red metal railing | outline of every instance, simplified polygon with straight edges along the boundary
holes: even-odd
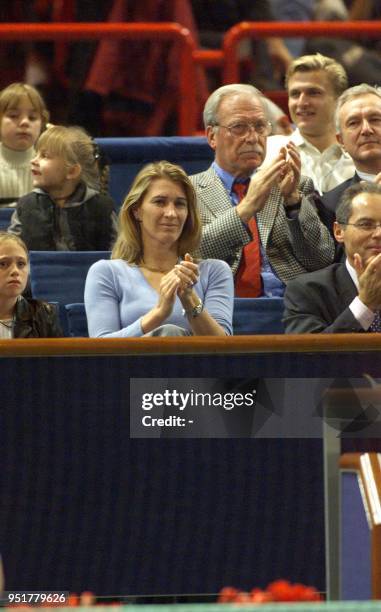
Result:
[[[222,66],[222,84],[239,82],[239,74],[238,43],[245,38],[264,38],[274,36],[283,37],[331,37],[360,38],[365,35],[371,38],[381,37],[381,21],[331,22],[241,22],[226,32],[221,50],[209,50],[197,49],[193,37],[187,28],[175,23],[57,23],[53,24],[27,23],[0,23],[0,40],[37,40],[70,41],[85,39],[92,40],[107,38],[132,40],[175,41],[179,42],[179,95],[176,104],[178,119],[178,135],[189,135],[196,132],[198,122],[197,85],[195,67],[196,63],[205,67]]]
[[[190,135],[196,131],[197,121],[197,104],[196,99],[197,93],[195,69],[193,55],[196,48],[194,41],[188,29],[176,23],[101,23],[58,23],[54,24],[8,23],[0,23],[0,40],[17,40],[21,41],[36,40],[70,41],[85,39],[90,40],[107,38],[133,40],[172,41],[179,43],[179,94],[177,102],[178,124],[178,135]]]
[[[237,49],[239,42],[245,38],[264,38],[273,36],[282,38],[291,37],[303,37],[307,38],[316,37],[329,37],[360,38],[365,35],[372,38],[381,37],[381,21],[372,21],[334,22],[330,21],[328,22],[243,22],[236,25],[225,33],[223,41],[223,51],[224,57],[223,80],[224,84],[239,82],[239,63]]]

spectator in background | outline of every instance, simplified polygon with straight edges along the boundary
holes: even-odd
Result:
[[[289,67],[286,76],[286,85],[288,92],[288,105],[291,118],[297,127],[290,138],[279,135],[268,137],[265,165],[277,157],[281,148],[289,141],[295,144],[300,154],[301,160],[301,173],[312,178],[315,188],[321,193],[326,192],[353,175],[354,168],[352,160],[344,151],[336,139],[336,132],[334,114],[337,99],[347,86],[347,78],[344,68],[333,59],[318,53],[314,55],[303,56],[294,60]]]
[[[212,260],[197,261],[190,255],[198,246],[200,235],[200,224],[193,187],[183,169],[167,162],[155,162],[147,165],[138,173],[120,211],[120,232],[110,260],[97,261],[89,270],[85,291],[85,302],[90,337],[139,337],[145,335],[208,335],[221,336],[232,333],[233,285],[231,272],[224,262]]]
[[[355,42],[352,37],[342,39],[330,37],[307,39],[306,51],[312,53],[317,51],[334,58],[343,65],[347,73],[350,87],[364,82],[381,84],[381,38],[367,38],[366,33]],[[352,20],[373,20],[381,18],[381,4],[375,0],[315,0],[315,20],[337,20],[341,21]]]
[[[270,0],[272,10],[278,21],[293,22],[306,22],[314,20],[314,6],[317,0],[288,0],[287,2],[284,0]],[[304,54],[306,41],[303,37],[298,37],[296,38],[288,38],[284,39],[284,43],[293,57],[297,57]]]
[[[75,127],[54,126],[48,129],[40,138],[37,144],[37,152],[31,163],[34,191],[19,200],[8,231],[21,236],[30,250],[110,250],[116,235],[116,218],[112,198],[100,193],[101,186],[98,163],[99,155],[98,147],[82,129]]]
[[[221,48],[223,35],[236,24],[243,21],[274,21],[275,17],[269,0],[258,0],[247,2],[247,0],[222,0],[218,2],[214,0],[191,0],[193,12],[199,33],[201,46],[209,48]],[[273,88],[280,75],[284,75],[289,64],[292,60],[292,56],[281,38],[277,37],[267,37],[264,43],[264,49],[260,40],[251,45],[244,44],[245,49],[243,55],[254,60],[255,66],[255,82],[260,84],[263,89]],[[273,70],[269,72],[268,57],[270,57]],[[258,81],[263,78],[263,83]]]
[[[114,112],[116,118],[122,115],[122,125],[118,125],[117,136],[121,133],[138,136],[160,134],[170,129],[169,124],[173,118],[178,90],[179,48],[177,43],[147,39],[137,40],[103,39],[99,44],[84,85],[84,90],[76,101],[71,113],[71,121],[82,125],[94,135],[102,134],[102,121],[103,111],[107,108]],[[190,30],[197,45],[198,41],[197,32],[189,0],[114,0],[107,22],[114,22],[177,22]],[[202,103],[207,96],[206,81],[200,68],[197,73],[198,77],[198,94]]]
[[[32,176],[30,166],[31,161],[35,154],[34,146],[41,132],[45,130],[49,115],[44,101],[39,93],[34,87],[21,83],[13,83],[4,89],[0,94],[0,206],[6,206],[15,205],[17,200],[22,196],[30,192],[32,188]]]
[[[0,237],[0,338],[25,338],[52,337],[63,336],[57,321],[54,307],[38,300],[23,298],[22,294],[27,285],[29,268],[29,259],[27,247],[23,241],[17,236],[1,232]],[[0,557],[0,593],[3,581],[1,559]]]
[[[271,296],[283,296],[285,283],[305,271],[318,269],[327,265],[333,260],[334,246],[328,230],[320,221],[314,203],[306,197],[314,191],[312,180],[300,176],[300,157],[296,146],[291,142],[281,149],[278,155],[267,167],[256,172],[265,157],[267,136],[271,131],[261,93],[251,85],[233,84],[219,88],[211,94],[204,107],[204,123],[209,144],[215,152],[215,161],[207,171],[190,177],[195,187],[203,226],[203,235],[200,249],[202,256],[223,259],[231,266],[236,282],[236,295],[240,297]]]

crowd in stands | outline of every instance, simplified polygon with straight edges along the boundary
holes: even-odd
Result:
[[[15,208],[7,232],[0,235],[0,338],[61,335],[53,307],[28,295],[28,251],[111,251],[111,259],[97,261],[89,270],[84,297],[90,337],[129,337],[179,335],[232,335],[234,298],[284,298],[286,333],[381,331],[381,90],[372,84],[353,85],[344,66],[333,52],[331,56],[316,52],[294,58],[292,42],[270,37],[265,40],[266,51],[284,71],[291,123],[278,123],[280,115],[261,91],[252,85],[240,83],[218,87],[205,97],[209,84],[200,79],[204,99],[203,120],[207,141],[215,156],[211,166],[190,177],[176,164],[152,159],[137,175],[121,206],[107,194],[107,166],[97,144],[86,130],[100,99],[110,95],[114,88],[129,95],[127,110],[142,112],[142,123],[152,111],[157,89],[170,98],[176,87],[176,56],[172,51],[165,80],[158,86],[161,74],[157,67],[165,49],[147,43],[145,56],[137,42],[128,70],[121,68],[120,41],[105,40],[99,44],[75,115],[81,127],[49,124],[48,108],[38,88],[23,82],[11,83],[0,94],[0,206]],[[175,1],[167,3],[153,2],[149,13],[153,21],[177,19],[188,24],[203,45],[220,46],[222,33],[237,21],[287,18],[275,0],[255,3],[223,2],[215,19],[210,19],[216,3],[192,1],[192,7]],[[302,3],[307,15],[347,19],[366,19],[376,13],[372,1],[360,5],[356,0],[345,5],[336,1],[336,13],[328,14],[324,1]],[[109,3],[108,20],[141,20],[142,5],[118,0]],[[144,88],[136,78],[137,71],[144,72]],[[312,48],[315,41],[301,42]]]

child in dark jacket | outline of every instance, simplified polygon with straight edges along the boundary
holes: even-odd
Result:
[[[22,294],[27,284],[29,271],[29,256],[25,243],[17,236],[4,232],[0,232],[0,339],[21,338],[39,338],[58,337],[63,335],[58,323],[56,311],[53,306],[40,300],[24,298]]]
[[[24,240],[29,250],[71,250],[75,251],[108,250],[112,247],[116,234],[116,217],[113,200],[108,196],[100,193],[99,151],[97,146],[83,129],[76,127],[53,126],[41,135],[36,147],[36,155],[31,162],[34,190],[19,200],[8,231],[18,235]]]

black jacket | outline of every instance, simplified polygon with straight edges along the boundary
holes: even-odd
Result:
[[[310,333],[364,333],[363,329],[350,310],[349,306],[358,293],[357,289],[348,272],[345,263],[335,263],[323,269],[299,276],[288,283],[286,289],[284,297],[285,308],[284,321],[287,334]]]
[[[39,338],[62,337],[63,334],[58,323],[57,315],[54,307],[47,303],[33,299],[27,299],[20,297],[16,303],[14,333],[14,338]]]
[[[358,176],[356,172],[353,177],[341,183],[331,190],[323,194],[322,199],[325,208],[332,213],[335,213],[339,203],[342,195],[347,188],[357,183],[362,179]],[[335,214],[332,215],[333,220],[335,220]]]
[[[19,235],[25,242],[29,250],[60,250],[89,251],[110,250],[116,236],[116,219],[113,200],[109,197],[101,194],[81,184],[63,208],[58,207],[44,190],[37,189],[19,200],[8,231]]]

